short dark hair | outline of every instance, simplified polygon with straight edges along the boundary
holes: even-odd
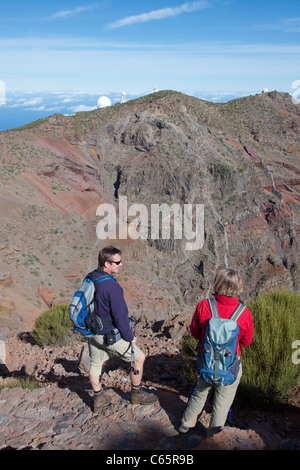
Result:
[[[105,262],[109,262],[112,261],[112,257],[117,254],[119,254],[121,257],[121,250],[115,247],[111,246],[106,246],[108,247],[105,247],[99,252],[98,257],[98,269],[102,270],[105,266]]]

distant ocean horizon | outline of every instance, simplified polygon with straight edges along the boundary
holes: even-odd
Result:
[[[83,111],[89,111],[97,108],[98,97],[105,96],[110,99],[111,105],[122,102],[122,100],[129,101],[151,93],[153,92],[129,93],[116,92],[82,91],[40,91],[6,91],[5,96],[5,102],[0,107],[0,132],[20,127],[31,123],[35,121],[58,113],[68,115]],[[262,92],[261,91],[253,92],[249,91],[229,92],[206,92],[181,92],[201,99],[213,102],[224,102]]]

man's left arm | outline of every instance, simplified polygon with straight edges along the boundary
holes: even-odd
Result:
[[[115,325],[119,330],[123,339],[130,342],[135,338],[129,324],[128,315],[128,309],[124,297],[123,290],[119,284],[114,283],[111,291],[110,302],[111,314],[113,321]]]

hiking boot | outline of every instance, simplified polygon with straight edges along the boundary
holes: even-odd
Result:
[[[211,437],[216,434],[220,432],[225,428],[221,426],[216,426],[218,427],[209,427],[207,430],[207,436],[208,438]]]
[[[101,412],[103,408],[107,407],[111,402],[111,398],[107,395],[106,395],[104,391],[101,391],[99,394],[94,396],[94,404],[93,409],[94,407],[94,412]]]
[[[158,401],[157,397],[153,394],[149,393],[142,389],[142,385],[137,388],[131,388],[131,403],[133,404],[150,405],[155,403]]]
[[[185,433],[184,434],[188,432],[190,428],[181,424],[179,428],[178,427],[178,431],[181,433]]]

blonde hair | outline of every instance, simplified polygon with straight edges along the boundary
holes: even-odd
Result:
[[[223,295],[229,297],[239,297],[243,291],[243,286],[242,281],[238,274],[235,270],[228,268],[224,268],[218,270],[215,276],[214,283],[214,294]]]

